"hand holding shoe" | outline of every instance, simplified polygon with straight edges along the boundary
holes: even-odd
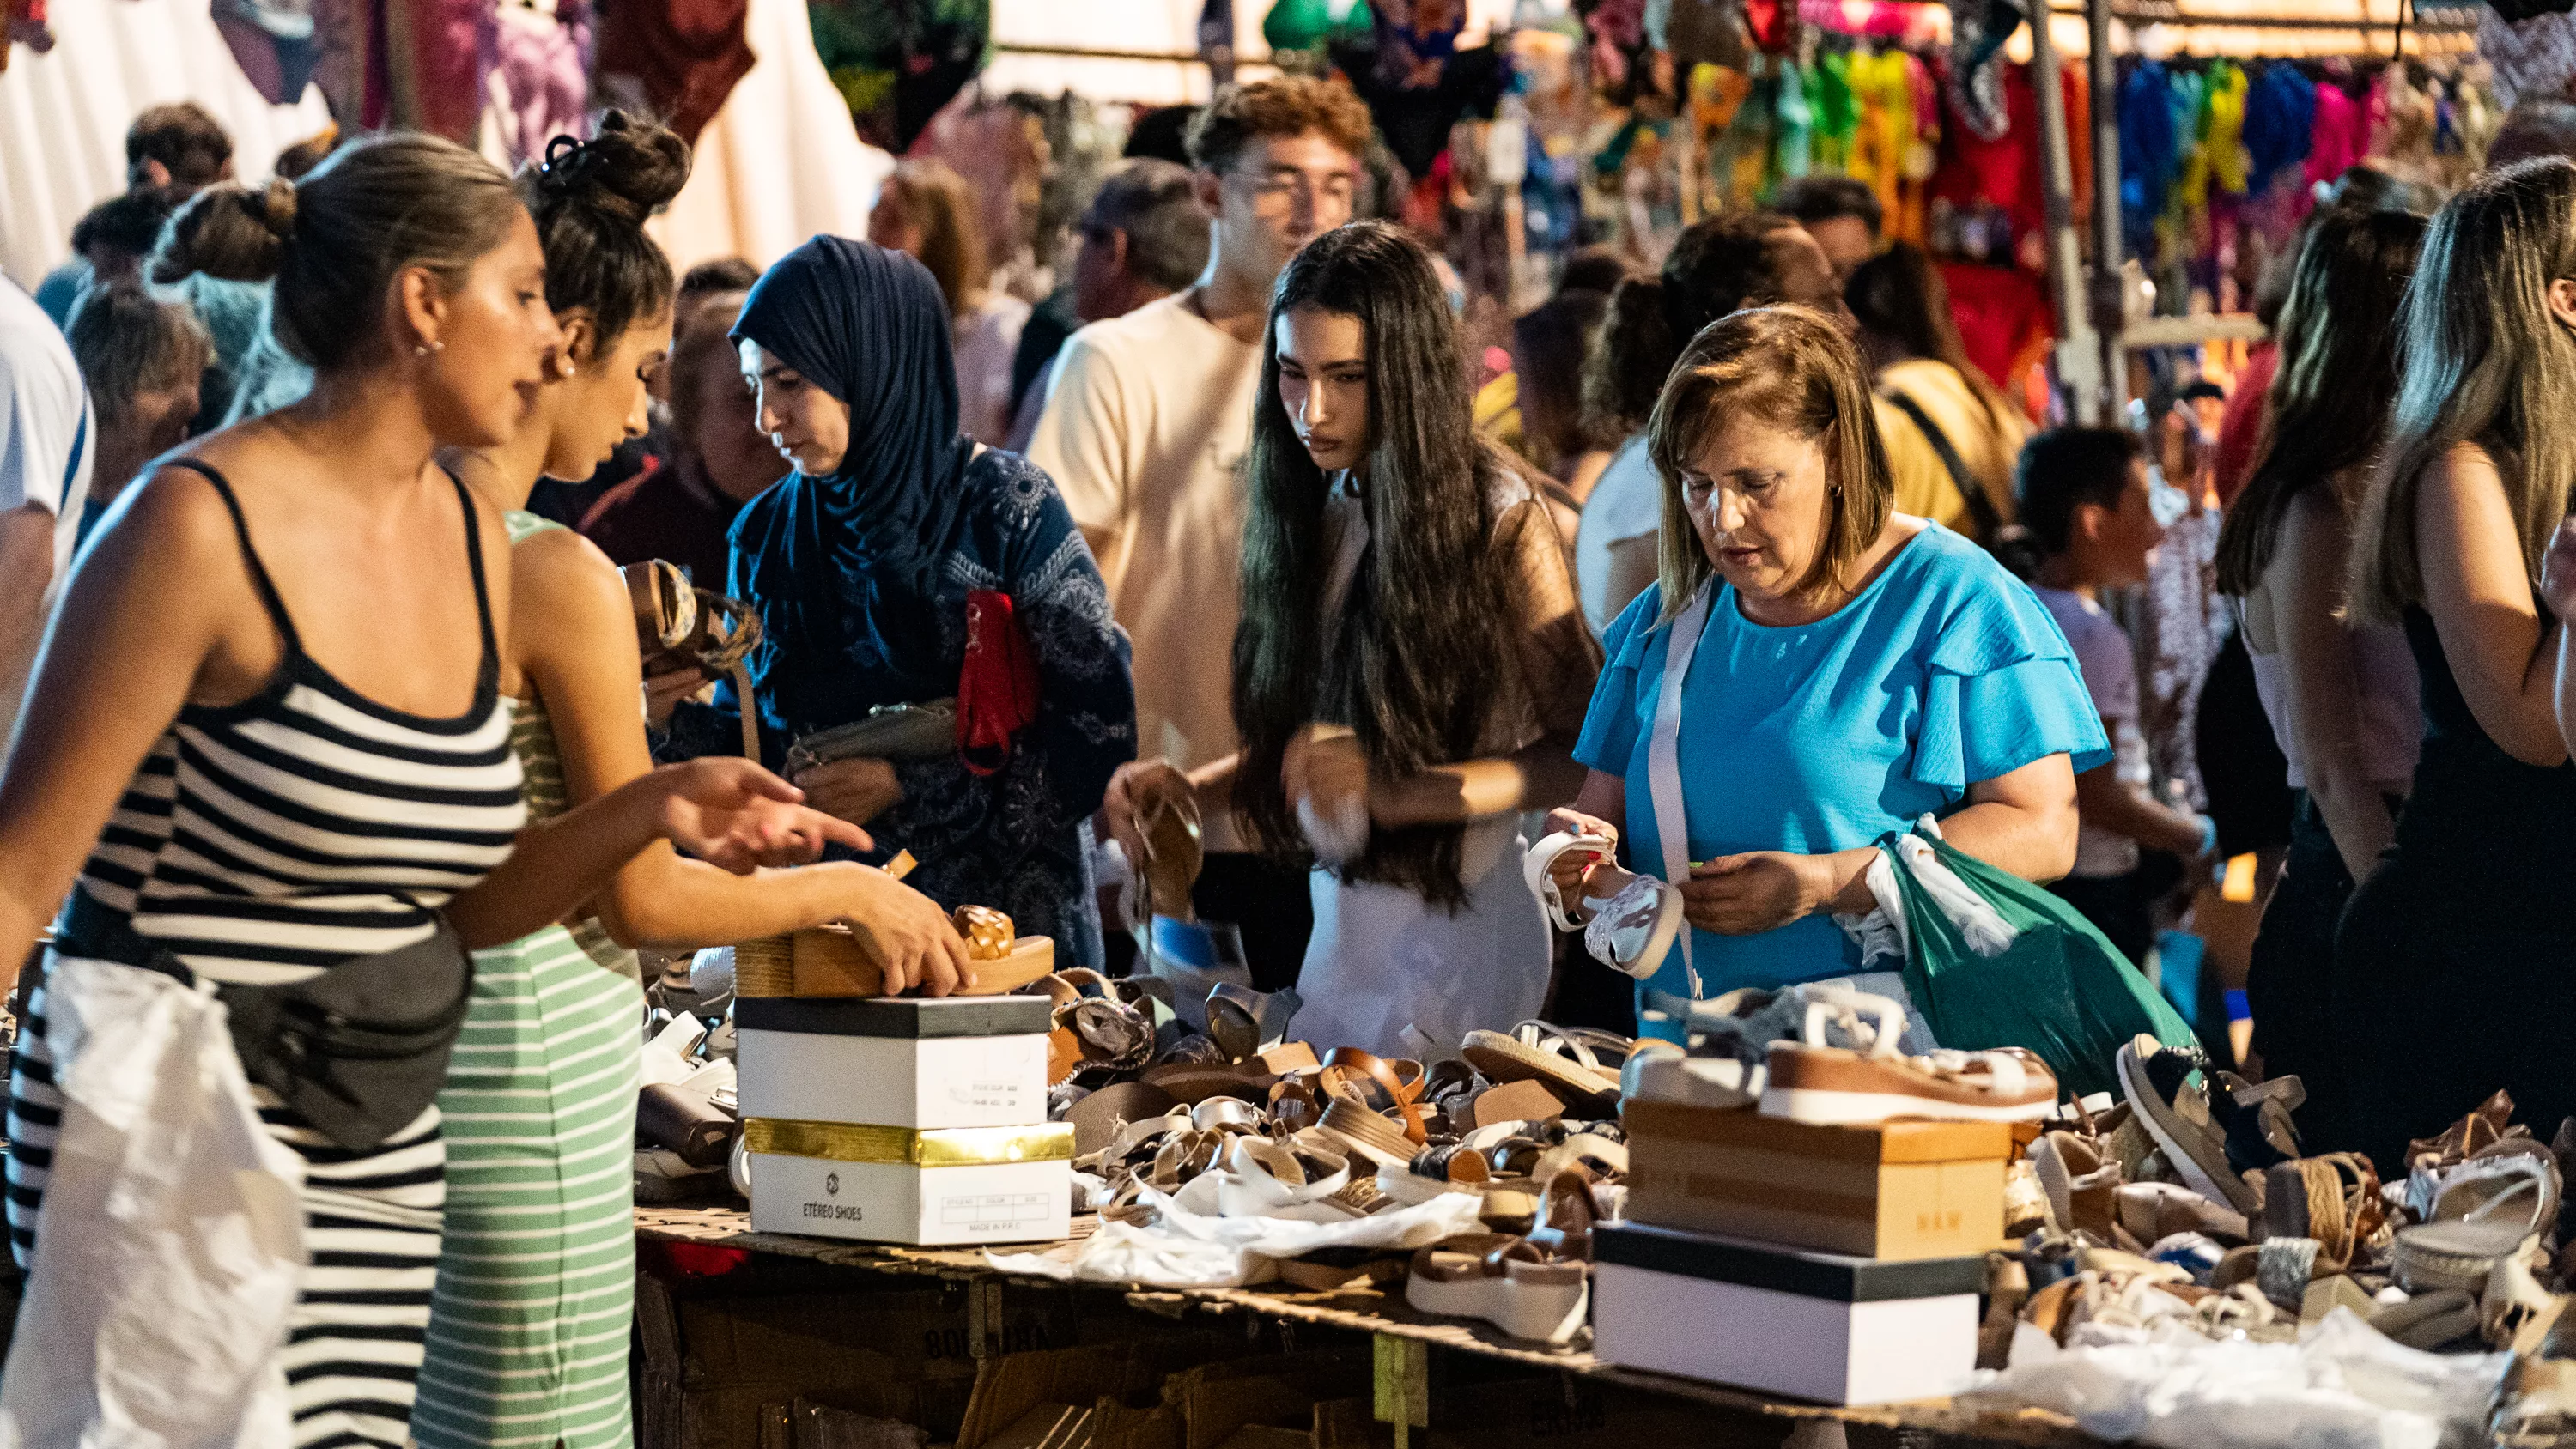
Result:
[[[948,995],[963,983],[969,970],[968,949],[946,913],[936,902],[874,867],[853,866],[845,913],[840,917],[860,946],[882,969],[882,994],[892,996],[917,987],[933,998]]]
[[[1603,863],[1584,851],[1568,851],[1558,856],[1550,865],[1548,874],[1570,914],[1583,912],[1584,879]],[[1541,835],[1595,836],[1616,843],[1620,838],[1620,831],[1609,822],[1565,806],[1548,812]]]
[[[1138,867],[1150,857],[1141,827],[1167,810],[1180,809],[1195,799],[1195,789],[1186,775],[1165,759],[1137,760],[1117,767],[1109,783],[1101,812],[1132,867]]]

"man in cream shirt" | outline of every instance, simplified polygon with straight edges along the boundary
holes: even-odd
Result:
[[[1231,650],[1236,626],[1244,491],[1240,473],[1260,371],[1269,292],[1280,271],[1307,241],[1348,221],[1370,122],[1364,106],[1345,86],[1309,78],[1285,78],[1226,89],[1194,122],[1188,139],[1199,200],[1213,218],[1213,250],[1200,282],[1180,294],[1077,331],[1060,354],[1028,457],[1051,475],[1099,561],[1116,617],[1133,638],[1140,754],[1194,773],[1227,760],[1237,748],[1231,713]],[[1311,921],[1306,874],[1251,857],[1223,812],[1210,812],[1199,895],[1205,915],[1243,925],[1257,984],[1269,990],[1294,978]]]

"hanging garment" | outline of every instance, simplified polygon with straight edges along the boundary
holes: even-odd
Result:
[[[2305,160],[2311,147],[2317,88],[2294,64],[2276,60],[2266,66],[2260,79],[2252,84],[2246,95],[2242,137],[2248,156],[2247,189],[2258,194],[2269,187],[2277,171]]]
[[[2011,123],[2003,83],[2002,48],[2024,21],[2024,13],[2012,0],[1951,0],[1952,34],[1947,89],[1952,108],[1968,130],[1988,141],[2000,140]]]
[[[1448,146],[1452,127],[1468,116],[1490,119],[1509,79],[1502,53],[1490,46],[1456,50],[1457,23],[1426,35],[1395,23],[1380,9],[1373,48],[1342,46],[1332,53],[1375,120],[1388,148],[1413,178],[1424,178]]]
[[[1776,175],[1784,179],[1805,176],[1814,168],[1814,113],[1808,101],[1808,81],[1804,70],[1793,61],[1783,61],[1778,85],[1775,138]]]
[[[1905,161],[1914,136],[1914,100],[1908,74],[1908,58],[1902,51],[1890,49],[1873,54],[1855,53],[1848,60],[1845,73],[1857,109],[1846,169],[1854,177],[1870,187],[1879,199],[1884,216],[1901,213],[1900,189]]]
[[[47,19],[47,0],[8,0],[0,6],[0,72],[5,72],[13,47],[23,45],[39,55],[50,52],[56,42]]]
[[[2476,54],[2491,65],[2496,106],[2508,110],[2525,96],[2544,98],[2560,95],[2576,76],[2576,16],[2554,13],[2529,13],[2511,17],[2498,13],[2501,7],[2479,6]]]
[[[1944,141],[1942,165],[1927,187],[1930,199],[1947,202],[1953,217],[1995,216],[1995,229],[2012,235],[1995,235],[1980,245],[1958,248],[1970,253],[2010,255],[2013,237],[2044,226],[2045,210],[2037,147],[2037,100],[2025,66],[2005,68],[1998,83],[2008,122],[1991,140],[1973,128],[1958,109],[1956,86],[1944,84],[1948,118],[1954,123]]]
[[[2121,201],[2125,231],[2131,248],[2145,253],[2151,244],[2151,223],[2164,211],[2177,167],[2177,144],[2170,101],[2171,88],[2164,66],[2147,60],[2136,66],[2122,85],[2119,103]]]
[[[2241,141],[2247,83],[2241,70],[2225,60],[2213,61],[2203,87],[2199,109],[2197,142],[2186,163],[2178,190],[2183,208],[2197,211],[2210,205],[2213,193],[2243,194],[2247,170]]]
[[[311,79],[320,55],[313,0],[217,0],[212,9],[213,21],[242,71],[261,95],[273,105],[291,104],[300,97]]]
[[[816,51],[848,106],[862,141],[897,155],[904,154],[929,121],[980,70],[990,42],[991,0],[812,0],[808,8]]]
[[[591,24],[588,0],[561,0],[553,17],[519,4],[504,5],[498,12],[495,75],[499,137],[515,162],[539,159],[555,135],[586,138]]]
[[[2362,161],[2368,152],[2369,117],[2363,106],[2338,84],[2329,82],[2318,86],[2305,177],[2310,184],[2335,181],[2349,167]]]
[[[1820,55],[1808,72],[1809,100],[1815,116],[1814,153],[1818,169],[1848,171],[1852,145],[1859,125],[1859,111],[1850,80],[1851,55],[1830,51]]]
[[[596,70],[601,87],[610,94],[632,99],[667,119],[672,130],[694,145],[701,131],[753,65],[755,57],[745,38],[749,0],[614,0],[602,14],[598,26]]]

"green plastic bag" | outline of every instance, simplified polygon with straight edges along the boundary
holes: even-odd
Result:
[[[1901,976],[1941,1047],[1968,1051],[2019,1046],[2038,1054],[2057,1077],[2062,1094],[2120,1093],[2115,1067],[2117,1051],[2143,1032],[2174,1048],[2187,1048],[2195,1041],[2189,1026],[2110,942],[2065,900],[1957,850],[1935,836],[1923,836],[1937,860],[1994,910],[2013,939],[1996,954],[1984,954],[1905,864],[1893,834],[1883,840],[1905,908],[1909,947]]]

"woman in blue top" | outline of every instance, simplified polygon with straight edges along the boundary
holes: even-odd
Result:
[[[1658,581],[1619,616],[1604,641],[1608,659],[1574,757],[1592,771],[1573,811],[1558,811],[1548,828],[1625,838],[1630,868],[1678,882],[1689,927],[1646,983],[1646,1004],[1678,1013],[1689,999],[1852,974],[1859,958],[1828,915],[1873,909],[1863,877],[1874,841],[1931,813],[1953,845],[2026,879],[2049,880],[2070,868],[2076,844],[2075,774],[2109,759],[2107,744],[2064,638],[2036,598],[1975,545],[1932,522],[1898,514],[1860,356],[1832,321],[1803,307],[1742,310],[1706,327],[1683,354],[1652,413],[1648,444],[1665,493]],[[1661,820],[1682,820],[1683,848],[1667,852]],[[1664,681],[1677,660],[1682,686],[1668,704]]]

